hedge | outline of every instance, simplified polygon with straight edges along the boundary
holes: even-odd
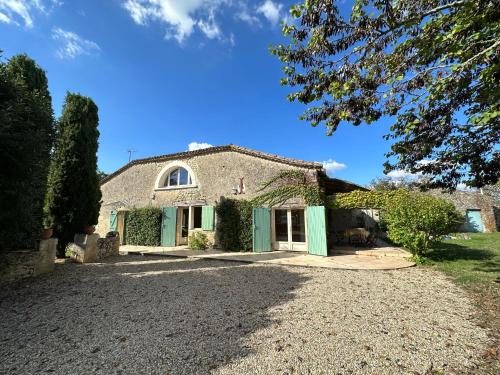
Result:
[[[135,208],[127,212],[125,223],[125,240],[126,244],[148,246],[161,246],[161,235],[162,209],[155,207],[145,207],[143,208]]]
[[[243,200],[224,199],[216,206],[217,218],[218,216],[217,227],[218,242],[221,249],[232,251],[252,251],[252,211],[253,207],[251,202]]]

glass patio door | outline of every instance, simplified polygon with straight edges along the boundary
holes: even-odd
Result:
[[[273,239],[274,249],[279,250],[302,251],[307,251],[306,241],[305,210],[303,209],[275,209],[273,212]]]

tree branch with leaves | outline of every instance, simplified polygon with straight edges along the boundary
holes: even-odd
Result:
[[[385,139],[391,141],[391,150],[386,154],[385,173],[399,169],[430,177],[425,180],[427,187],[454,189],[460,182],[475,188],[496,183],[500,176],[500,91],[497,86],[500,81],[500,2],[496,0],[399,0],[354,0],[349,17],[342,14],[335,1],[321,0],[308,0],[291,8],[291,22],[283,27],[284,34],[289,40],[289,45],[276,45],[270,49],[284,63],[282,84],[296,89],[287,99],[308,105],[301,118],[315,126],[326,125],[328,135],[332,135],[342,122],[357,125],[374,123],[387,115],[393,122]]]

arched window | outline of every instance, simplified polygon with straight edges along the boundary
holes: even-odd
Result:
[[[165,180],[164,185],[164,187],[174,187],[179,186],[192,185],[192,180],[191,176],[187,170],[184,168],[180,167],[175,169],[174,169],[170,172]]]
[[[154,188],[156,190],[181,189],[184,188],[193,188],[197,187],[198,182],[194,173],[190,166],[184,162],[177,160],[170,163],[164,166],[156,177]]]

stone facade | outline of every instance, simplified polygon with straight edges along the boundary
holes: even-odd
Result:
[[[39,250],[21,250],[3,253],[0,253],[0,282],[10,282],[26,278],[53,271],[56,254],[56,248],[58,240],[55,238],[51,238],[46,240],[40,240],[38,246]]]
[[[317,181],[317,173],[322,167],[316,163],[288,163],[284,160],[265,158],[231,149],[223,149],[216,152],[209,152],[204,154],[182,153],[178,158],[172,159],[151,158],[131,165],[114,174],[101,185],[102,197],[102,203],[97,230],[98,234],[105,235],[109,228],[110,211],[114,210],[151,205],[161,207],[177,205],[190,205],[194,202],[198,202],[202,205],[214,205],[223,197],[229,197],[238,199],[253,199],[257,194],[262,182],[271,178],[281,171],[291,169],[304,171],[311,180]],[[194,186],[171,189],[162,189],[157,186],[158,178],[165,169],[177,165],[185,167],[192,173]],[[245,194],[234,195],[234,191],[240,185],[240,178],[244,178]],[[296,202],[297,206],[304,206],[303,202]]]
[[[495,205],[494,200],[489,196],[480,192],[481,191],[476,192],[456,191],[452,194],[443,192],[439,190],[433,190],[428,192],[430,195],[448,200],[454,204],[458,211],[465,215],[467,210],[481,210],[481,218],[486,232],[493,232],[497,230],[498,225],[495,213],[498,209]],[[460,229],[464,231],[466,230],[465,225]]]

